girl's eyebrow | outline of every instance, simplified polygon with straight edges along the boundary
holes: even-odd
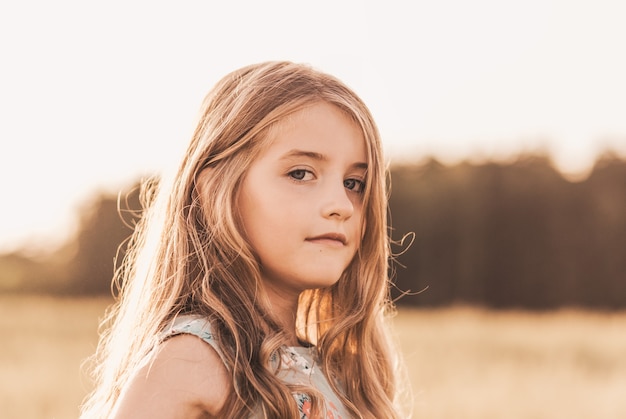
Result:
[[[318,161],[324,162],[328,161],[328,157],[323,154],[317,152],[293,149],[283,155],[280,160],[289,160],[295,158],[302,157],[306,157]],[[364,162],[357,162],[353,164],[350,167],[367,170],[368,164]]]
[[[320,153],[295,149],[294,148],[281,157],[281,160],[286,160],[298,157],[306,157],[310,158],[314,160],[322,161],[326,161],[328,160],[326,156]]]

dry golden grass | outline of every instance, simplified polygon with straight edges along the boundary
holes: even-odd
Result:
[[[78,406],[91,387],[90,382],[81,371],[81,362],[95,351],[98,321],[109,301],[104,299],[56,299],[48,297],[16,297],[0,296],[0,417],[8,419],[54,419],[77,418]]]
[[[566,311],[538,314],[519,312],[495,312],[466,308],[434,310],[401,310],[394,322],[396,334],[404,354],[413,389],[415,418],[442,419],[483,419],[626,418],[626,314],[607,314]],[[95,350],[97,322],[109,301],[104,299],[56,299],[44,297],[5,297],[0,297],[0,417],[8,419],[75,418],[78,413],[78,405],[90,388],[90,382],[80,370],[81,362]]]
[[[580,419],[626,419],[626,314],[605,314],[566,310],[547,313],[497,312],[466,308],[442,310],[402,310],[395,320],[396,331],[412,382],[415,418],[444,419],[458,418],[469,419],[553,419],[557,418]]]

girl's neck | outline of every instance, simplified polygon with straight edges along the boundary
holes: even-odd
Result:
[[[278,289],[271,286],[265,286],[266,297],[268,311],[279,324],[284,332],[286,337],[285,345],[290,346],[300,346],[296,331],[296,322],[299,294],[290,290]]]

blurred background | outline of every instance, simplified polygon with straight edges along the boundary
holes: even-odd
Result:
[[[626,5],[618,0],[466,1],[297,1],[169,2],[113,1],[99,4],[62,0],[56,2],[28,1],[0,4],[0,189],[3,195],[0,217],[0,363],[0,409],[9,417],[73,417],[90,384],[79,365],[95,348],[98,321],[111,301],[110,285],[117,248],[131,232],[140,179],[171,169],[188,143],[203,96],[225,74],[248,63],[283,59],[308,63],[345,81],[367,102],[379,125],[390,166],[394,284],[399,313],[396,323],[413,389],[415,417],[604,417],[626,417],[626,341],[622,336],[626,321],[626,97]],[[61,378],[71,390],[58,395]]]

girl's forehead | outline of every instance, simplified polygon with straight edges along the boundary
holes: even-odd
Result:
[[[313,148],[322,148],[329,145],[328,140],[332,140],[331,147],[340,150],[345,149],[353,154],[361,154],[368,155],[368,141],[364,131],[351,115],[343,109],[333,104],[325,102],[316,102],[288,114],[278,120],[270,126],[265,136],[262,147],[266,150],[270,148],[276,148],[282,145],[288,147],[296,146],[303,144]]]
[[[268,139],[274,139],[281,133],[299,128],[307,124],[305,123],[314,118],[318,125],[329,123],[330,120],[339,118],[345,123],[352,126],[352,128],[359,132],[363,138],[367,143],[367,135],[351,113],[336,105],[325,101],[318,101],[306,105],[293,111],[288,113],[277,120],[270,126],[267,135]]]
[[[336,104],[323,100],[319,100],[307,104],[288,113],[279,119],[276,123],[278,125],[287,126],[300,123],[302,119],[314,114],[320,115],[319,109],[331,110],[333,113],[342,115],[346,120],[354,124],[356,128],[360,128],[356,121],[355,117],[351,112]],[[328,117],[330,113],[326,113],[326,117]]]

